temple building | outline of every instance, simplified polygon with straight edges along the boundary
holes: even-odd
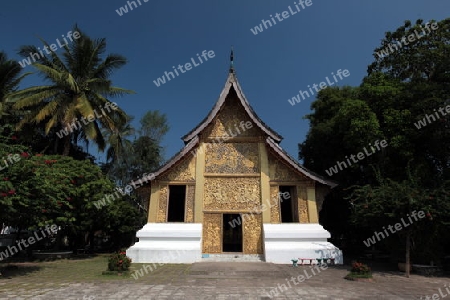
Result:
[[[182,138],[186,145],[154,174],[147,187],[150,191],[148,215],[148,223],[137,233],[138,241],[126,251],[135,263],[190,263],[202,261],[220,261],[229,258],[246,261],[257,260],[290,265],[292,259],[334,258],[338,264],[343,262],[342,252],[327,240],[331,236],[318,222],[318,215],[325,196],[336,184],[306,169],[279,147],[282,137],[263,122],[256,114],[245,97],[238,81],[233,67],[231,67],[224,87],[216,103],[205,119]]]

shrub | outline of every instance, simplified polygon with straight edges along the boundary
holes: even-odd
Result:
[[[126,254],[125,250],[120,250],[120,251],[111,255],[108,260],[108,270],[111,271],[128,271],[129,268],[131,264],[131,258],[127,257]]]
[[[353,262],[352,263],[352,267],[349,274],[345,277],[346,279],[351,280],[356,280],[360,278],[366,278],[370,281],[372,277],[372,273],[370,267],[365,264],[355,261]]]
[[[365,274],[369,274],[371,273],[371,269],[365,264],[355,261],[356,262],[352,262],[352,266],[351,273],[355,274],[359,274],[363,275]]]

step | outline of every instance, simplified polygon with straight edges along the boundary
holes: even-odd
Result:
[[[226,253],[222,254],[202,254],[202,257],[201,262],[259,262],[264,261],[264,257],[263,255],[255,254],[243,254],[239,253],[233,254]]]

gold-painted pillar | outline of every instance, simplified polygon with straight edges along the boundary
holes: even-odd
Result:
[[[152,223],[156,222],[157,217],[157,213],[159,202],[159,184],[155,181],[151,183],[151,191],[149,208],[148,215],[148,223]]]
[[[270,183],[268,153],[264,142],[260,142],[259,145],[260,168],[261,176],[261,204],[266,204],[264,211],[263,209],[262,215],[262,219],[263,223],[270,223],[271,221],[270,214],[271,210],[267,203],[271,203],[270,194]]]
[[[271,218],[270,223],[281,223],[281,219],[280,202],[279,191],[279,187],[278,185],[276,186],[271,186],[270,188],[271,192],[271,209],[270,207],[271,214]]]
[[[313,185],[308,185],[307,188],[307,198],[308,210],[309,222],[312,223],[318,223],[318,213],[316,201],[315,192],[315,186]]]
[[[307,193],[306,184],[300,183],[301,184],[297,184],[297,197],[298,201],[299,221],[301,223],[310,223],[309,218],[308,211],[309,211],[308,207],[308,203],[307,199],[308,199]]]
[[[205,161],[205,157],[206,145],[202,142],[200,142],[198,151],[196,153],[196,163],[195,176],[196,180],[195,189],[194,217],[194,223],[203,223],[203,206],[205,178],[204,179]]]

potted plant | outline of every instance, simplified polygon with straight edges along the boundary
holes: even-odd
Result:
[[[373,281],[372,272],[370,267],[360,262],[356,261],[352,262],[352,267],[349,274],[347,275],[346,275],[345,279],[356,281]]]
[[[102,273],[105,275],[108,275],[113,274],[122,275],[123,273],[127,273],[131,264],[131,258],[127,257],[126,254],[125,250],[120,250],[120,251],[113,254],[108,258],[108,271]]]

